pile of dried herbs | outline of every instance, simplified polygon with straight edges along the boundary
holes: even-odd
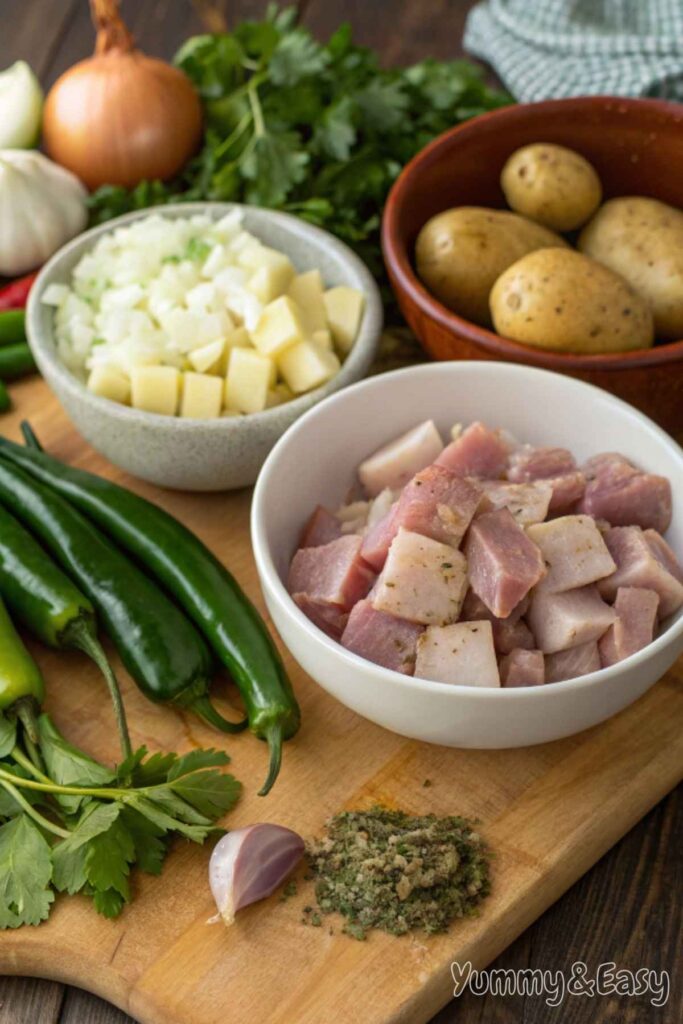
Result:
[[[308,847],[308,860],[316,881],[317,909],[306,908],[304,918],[313,924],[321,924],[321,914],[340,913],[347,919],[343,931],[356,938],[363,940],[371,929],[379,929],[398,936],[417,929],[431,934],[445,931],[454,919],[472,915],[489,890],[488,853],[472,822],[460,817],[437,818],[434,814],[418,817],[377,806],[367,811],[351,811],[338,814],[327,823],[325,836]]]

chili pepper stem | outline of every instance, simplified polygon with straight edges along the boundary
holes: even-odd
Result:
[[[23,811],[31,817],[40,827],[63,839],[68,839],[71,833],[50,821],[37,811],[21,794],[17,788],[4,777],[0,779],[0,784],[13,798],[21,807]]]
[[[38,451],[43,451],[42,446],[28,421],[22,421],[20,427],[26,446]]]
[[[240,722],[232,722],[226,719],[214,708],[208,696],[198,696],[187,707],[195,712],[209,724],[221,731],[232,734],[241,732],[248,726],[248,720],[245,716]]]
[[[258,794],[260,796],[266,796],[272,788],[278,776],[281,767],[283,738],[282,729],[281,724],[276,724],[266,729],[263,736],[268,745],[270,756],[269,771],[265,782]]]
[[[127,759],[132,753],[132,749],[124,706],[118,681],[110,665],[100,644],[89,631],[84,619],[78,619],[69,628],[69,644],[78,649],[91,658],[100,670],[106,682],[113,705],[123,758]]]

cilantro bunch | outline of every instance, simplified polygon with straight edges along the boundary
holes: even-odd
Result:
[[[270,7],[263,22],[243,22],[232,33],[189,38],[174,59],[196,86],[205,109],[205,134],[202,149],[175,182],[144,182],[131,191],[106,185],[93,195],[91,203],[95,223],[131,210],[173,201],[206,199],[243,202],[289,211],[327,229],[353,246],[380,280],[384,277],[379,244],[379,228],[384,199],[402,167],[437,135],[461,121],[510,102],[509,97],[486,86],[479,68],[466,61],[439,62],[429,59],[404,69],[381,69],[375,52],[353,44],[349,25],[342,25],[324,45],[296,22],[295,10]]]
[[[150,874],[159,875],[172,838],[176,835],[200,843],[216,830],[215,823],[237,800],[242,786],[232,776],[219,770],[230,761],[225,752],[196,749],[185,755],[149,753],[142,747],[112,771],[71,745],[60,734],[45,713],[38,720],[38,756],[26,757],[16,724],[0,714],[0,928],[16,928],[23,924],[36,925],[48,917],[56,892],[81,893],[91,897],[98,912],[113,919],[131,898],[130,873],[135,866]]]

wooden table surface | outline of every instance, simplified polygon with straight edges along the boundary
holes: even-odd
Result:
[[[574,961],[584,960],[591,970],[608,961],[634,971],[643,966],[670,972],[672,991],[666,1006],[654,1009],[646,997],[567,998],[560,1008],[550,1011],[541,997],[462,996],[437,1015],[432,1024],[546,1024],[551,1020],[560,1024],[676,1024],[683,1019],[683,988],[680,967],[683,962],[682,895],[683,802],[680,789],[671,794],[499,958],[494,967],[569,971]],[[463,24],[472,0],[305,0],[300,5],[302,21],[323,38],[343,20],[351,20],[357,40],[380,51],[386,63],[404,63],[430,56],[447,59],[460,53]],[[86,0],[0,0],[0,69],[17,59],[27,60],[48,87],[67,67],[90,52],[93,38]],[[245,16],[261,17],[266,0],[130,0],[123,0],[123,11],[143,50],[168,59],[183,39],[194,32],[219,29]],[[52,982],[18,978],[0,978],[0,1024],[126,1024],[131,1018],[85,992]]]

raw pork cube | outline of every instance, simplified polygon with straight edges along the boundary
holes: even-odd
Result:
[[[512,687],[542,685],[545,681],[545,670],[543,653],[538,650],[529,650],[516,648],[510,651],[508,655],[502,658],[500,664],[500,670],[501,684],[505,687]]]
[[[605,541],[617,567],[615,572],[600,583],[600,593],[608,600],[614,600],[619,587],[634,587],[654,590],[659,596],[659,617],[665,618],[674,613],[683,603],[683,585],[660,560],[644,533],[639,527],[613,527],[604,534]]]
[[[490,429],[480,422],[475,422],[468,427],[450,444],[446,447],[436,460],[437,464],[445,467],[459,476],[467,476],[485,479],[497,479],[501,477],[506,467],[509,451],[509,447],[499,431]]]
[[[418,472],[434,462],[443,449],[443,442],[433,421],[429,420],[422,423],[377,451],[363,462],[359,468],[360,480],[368,495],[374,497],[387,487],[397,489],[402,487]]]
[[[417,474],[404,488],[390,517],[383,519],[376,529],[368,534],[362,555],[374,566],[380,570],[389,547],[400,528],[458,547],[481,500],[481,491],[477,485],[456,476],[441,466],[431,465]]]
[[[430,626],[417,642],[417,658],[415,668],[415,677],[444,683],[485,687],[500,687],[500,680],[493,642],[491,623],[483,620],[478,622],[460,623],[444,626]]]
[[[328,605],[336,605],[347,611],[368,592],[375,578],[374,574],[361,557],[360,550],[362,542],[360,537],[348,535],[322,546],[299,549],[294,556],[289,570],[288,587],[290,594],[305,595],[309,600]]]
[[[602,600],[595,585],[560,593],[552,593],[542,590],[536,592],[532,597],[528,617],[529,624],[535,637],[538,648],[545,653],[552,653],[598,640],[617,618],[614,610]]]
[[[304,548],[312,548],[327,544],[341,537],[341,523],[334,514],[319,504],[311,516],[304,530],[299,547]]]
[[[660,534],[655,529],[645,529],[644,535],[652,552],[661,565],[679,581],[683,584],[683,568],[677,559],[672,549]]]
[[[567,449],[550,447],[535,447],[526,445],[511,453],[507,473],[508,480],[515,482],[530,482],[536,480],[546,480],[551,487],[552,493],[549,505],[550,511],[558,512],[566,510],[576,503],[583,495],[585,484],[584,474],[577,467],[573,455]]]
[[[594,640],[560,652],[547,655],[545,661],[546,683],[552,683],[572,679],[598,670],[602,667],[599,652],[598,643]]]
[[[495,649],[498,654],[506,655],[516,648],[532,649],[535,645],[532,633],[521,617],[525,612],[528,606],[528,597],[522,600],[508,617],[502,619],[495,616],[478,596],[470,588],[466,595],[461,615],[461,621],[474,621],[484,619],[491,622]]]
[[[517,524],[508,509],[504,509],[484,514],[474,521],[467,535],[465,546],[471,587],[498,619],[507,617],[546,572],[540,550]]]
[[[377,572],[381,572],[386,560],[389,549],[397,533],[394,523],[394,514],[397,502],[387,512],[374,526],[370,527],[365,535],[361,551],[363,559]]]
[[[482,481],[481,485],[485,496],[480,507],[482,512],[493,511],[506,507],[520,527],[544,521],[548,513],[553,488],[549,482],[543,481],[517,484],[500,481]]]
[[[339,605],[312,600],[303,593],[293,594],[293,599],[298,606],[315,625],[332,638],[339,642],[349,616]]]
[[[638,526],[663,532],[670,526],[672,511],[672,499],[670,483],[665,477],[644,473],[637,469],[622,456],[615,453],[605,453],[588,461],[584,467],[588,482],[579,510],[595,517],[607,520],[612,526]]]
[[[617,568],[593,519],[584,515],[572,515],[559,518],[546,523],[532,525],[527,530],[528,537],[540,548],[548,572],[539,588],[549,592],[561,592],[581,587],[607,576]]]
[[[384,667],[412,676],[415,664],[417,640],[424,631],[423,626],[375,609],[369,600],[365,599],[354,605],[341,639],[341,644],[356,654]]]
[[[372,603],[374,608],[417,623],[443,625],[455,621],[460,613],[467,585],[467,563],[464,555],[453,547],[405,530],[400,530],[390,547],[385,565],[373,592]]]
[[[619,617],[600,640],[599,647],[601,662],[604,667],[617,663],[642,649],[652,642],[656,625],[659,596],[654,591],[640,588],[624,587],[618,589],[614,609]]]

